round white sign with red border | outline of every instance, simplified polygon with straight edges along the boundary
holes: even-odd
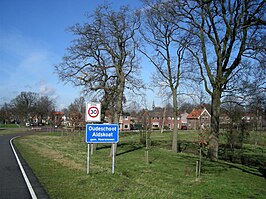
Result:
[[[86,122],[100,122],[101,120],[101,104],[96,102],[89,102],[87,103],[86,104]]]
[[[91,106],[88,110],[88,115],[93,118],[97,117],[99,113],[99,109],[95,106]]]

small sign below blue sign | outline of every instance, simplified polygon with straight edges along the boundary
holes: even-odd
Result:
[[[119,140],[119,128],[118,124],[86,124],[86,135],[85,142],[88,143],[117,143]]]

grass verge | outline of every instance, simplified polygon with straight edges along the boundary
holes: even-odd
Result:
[[[13,127],[15,128],[0,128],[0,136],[3,135],[12,134],[19,133],[23,133],[27,131],[28,129],[24,127],[15,127],[17,128]]]
[[[115,174],[111,175],[111,158],[109,157],[110,145],[99,145],[96,153],[91,156],[91,174],[86,176],[86,145],[83,141],[84,137],[77,135],[62,136],[61,134],[50,134],[44,135],[36,135],[24,137],[15,140],[16,145],[35,173],[49,194],[52,199],[93,198],[191,198],[217,199],[232,198],[238,199],[249,198],[265,198],[266,192],[265,190],[266,182],[257,169],[235,164],[230,164],[223,162],[210,162],[206,160],[203,161],[201,178],[195,180],[195,165],[197,158],[186,154],[175,154],[168,150],[157,146],[151,147],[149,151],[149,163],[146,163],[143,146],[138,143],[138,136],[128,134],[120,136],[120,144],[117,150],[117,155],[115,161]],[[168,140],[164,136],[169,136],[169,134],[153,134],[153,140],[159,139]]]

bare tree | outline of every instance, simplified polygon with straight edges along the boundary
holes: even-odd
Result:
[[[76,86],[81,86],[86,94],[92,94],[102,101],[102,110],[110,109],[113,110],[114,119],[114,123],[118,123],[120,115],[122,112],[122,105],[124,98],[124,93],[126,89],[139,88],[141,82],[136,76],[139,70],[138,61],[136,54],[137,42],[135,34],[139,27],[139,17],[130,11],[129,7],[125,6],[120,8],[117,12],[112,10],[109,5],[99,6],[89,18],[89,22],[82,25],[78,24],[70,28],[70,29],[77,37],[68,49],[68,55],[64,57],[62,63],[56,66],[56,71],[62,81],[71,82]]]
[[[52,111],[54,110],[55,104],[54,100],[51,99],[47,96],[41,96],[39,97],[38,97],[36,105],[36,114],[39,120],[42,121],[43,119],[47,119],[48,117],[49,116],[50,116]]]
[[[54,101],[47,96],[41,96],[37,93],[31,92],[21,92],[21,93],[12,100],[11,99],[10,105],[9,103],[11,113],[13,118],[18,121],[23,122],[34,120],[36,122],[40,123],[43,119],[47,119],[51,112],[53,111],[54,107]]]
[[[178,101],[177,96],[181,86],[181,81],[184,76],[184,68],[187,68],[184,57],[185,53],[185,44],[182,39],[179,35],[178,28],[172,21],[177,19],[169,14],[171,3],[165,2],[156,3],[149,1],[144,1],[146,8],[143,12],[144,14],[144,19],[142,25],[142,35],[148,46],[151,50],[149,51],[141,49],[140,50],[156,68],[156,72],[153,76],[153,84],[163,90],[168,98],[172,98],[173,110],[174,123],[174,127],[172,137],[172,151],[177,153],[178,149]],[[169,90],[171,91],[166,94]]]
[[[7,124],[10,120],[12,116],[13,113],[11,104],[9,103],[5,103],[1,106],[0,111],[0,118],[1,124],[3,121],[3,124]]]
[[[81,126],[85,126],[85,99],[82,97],[78,98],[76,98],[73,103],[70,104],[68,108],[68,112],[72,126],[74,126],[76,128],[80,128]]]
[[[39,96],[37,93],[31,92],[21,92],[20,94],[11,101],[12,106],[14,110],[15,115],[19,121],[23,121],[24,122],[35,115],[37,102]]]
[[[178,19],[172,21],[179,29],[181,34],[187,35],[187,38],[192,39],[190,43],[186,48],[190,52],[200,69],[200,73],[204,83],[206,91],[210,94],[212,100],[211,113],[211,135],[209,141],[209,157],[213,160],[218,160],[219,133],[219,120],[221,100],[222,95],[225,90],[228,83],[234,75],[238,73],[241,68],[240,65],[244,58],[257,58],[258,53],[265,48],[262,41],[265,37],[265,13],[266,9],[264,0],[259,0],[249,1],[245,0],[223,1],[219,0],[209,1],[201,1],[193,0],[189,1],[182,0],[178,1],[169,1],[172,15]]]

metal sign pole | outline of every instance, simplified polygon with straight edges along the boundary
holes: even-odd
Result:
[[[93,155],[94,151],[94,143],[89,144],[91,145],[91,155]]]
[[[90,168],[90,142],[87,147],[87,174],[89,174]]]
[[[97,102],[86,102],[85,119],[86,122],[100,122],[101,120],[101,103]],[[88,136],[87,129],[87,124],[86,126],[86,143],[88,143],[87,150],[87,174],[89,174],[90,170],[90,147],[92,147],[91,150],[91,156],[93,153],[93,142],[88,142],[87,137]]]
[[[114,168],[115,154],[115,143],[112,143],[112,174],[114,174]]]
[[[100,143],[108,143],[112,144],[112,174],[114,174],[114,173],[115,153],[117,145],[116,145],[119,140],[119,126],[116,124],[86,124],[86,129],[85,142],[88,144],[87,149],[87,174],[89,174],[90,170],[90,155],[92,155],[92,151],[89,150],[93,150],[93,144]]]

